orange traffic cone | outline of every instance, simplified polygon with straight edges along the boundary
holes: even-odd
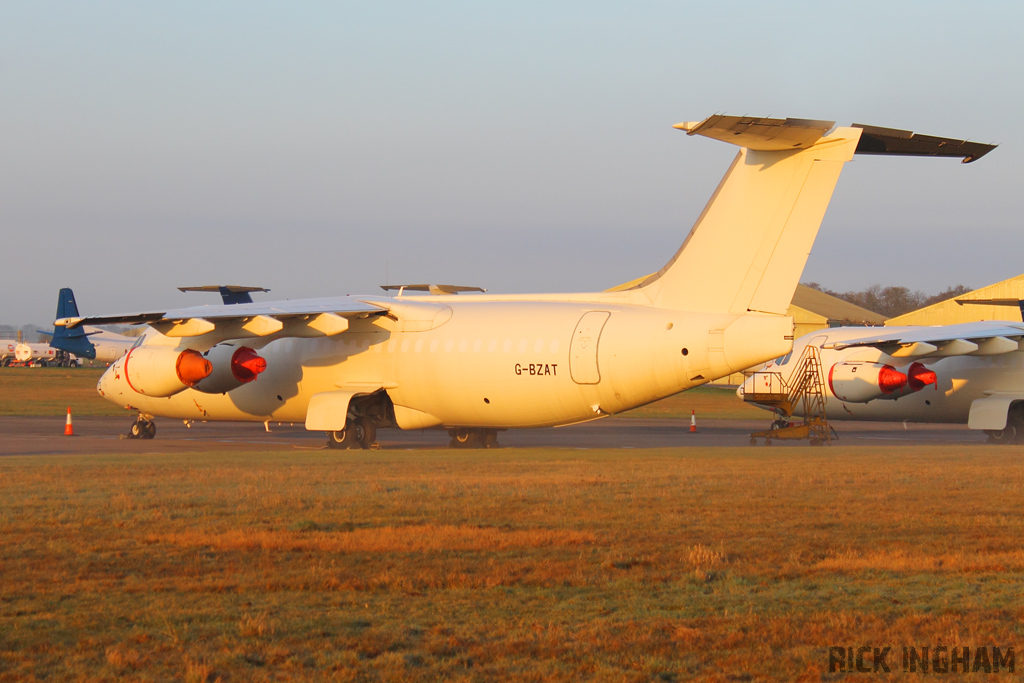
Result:
[[[695,410],[691,410],[691,420],[689,432],[693,433],[697,433],[695,414]]]
[[[65,427],[64,434],[68,436],[74,436],[72,420],[71,410],[68,406],[67,413],[66,423]]]

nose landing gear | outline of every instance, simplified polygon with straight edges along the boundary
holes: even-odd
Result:
[[[130,428],[127,438],[134,439],[154,439],[156,432],[156,425],[154,420],[140,414]]]

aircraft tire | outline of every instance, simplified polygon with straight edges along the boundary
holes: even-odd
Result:
[[[153,421],[146,421],[143,427],[142,439],[151,439],[155,438],[156,432],[156,423]]]
[[[1008,423],[1004,429],[1000,430],[987,430],[988,438],[988,443],[999,444],[1011,444],[1017,442],[1017,430],[1013,424]]]
[[[328,432],[328,447],[338,449],[363,449],[368,448],[375,438],[375,428],[368,421],[361,419],[351,420],[345,429]],[[373,430],[372,438],[367,439],[368,425]]]
[[[468,428],[458,428],[450,431],[451,439],[449,443],[449,448],[470,449],[486,448],[486,439],[484,430]]]
[[[353,440],[350,435],[351,430],[347,429],[327,432],[327,443],[330,448],[337,449],[347,449],[351,447],[351,443]]]
[[[360,444],[363,449],[371,449],[376,442],[376,426],[371,420],[364,418],[360,418],[358,421],[358,427],[362,430],[362,435],[359,440]],[[377,447],[379,449],[379,443]]]

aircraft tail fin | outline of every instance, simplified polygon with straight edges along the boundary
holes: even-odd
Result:
[[[56,319],[72,317],[79,317],[79,312],[74,294],[72,288],[62,288],[59,292]]]
[[[70,328],[54,325],[50,346],[82,357],[94,357],[89,354],[94,353],[93,346],[87,337],[87,331],[82,327]],[[64,318],[79,318],[79,312],[74,294],[71,288],[62,288],[59,292],[55,319],[60,320]]]
[[[735,313],[758,312],[786,314],[844,162],[850,161],[855,153],[950,156],[973,160],[988,152],[994,146],[923,136],[899,130],[858,126],[833,128],[835,122],[797,119],[772,119],[715,115],[703,121],[677,124],[675,128],[741,146],[736,158],[679,250],[662,269],[636,285],[655,306],[680,310]]]

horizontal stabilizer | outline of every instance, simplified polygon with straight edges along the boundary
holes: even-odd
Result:
[[[675,128],[686,131],[688,135],[699,135],[758,151],[781,151],[809,148],[826,134],[834,125],[835,121],[826,121],[795,119],[777,119],[754,117],[715,115],[699,122],[687,122],[676,124]]]
[[[400,295],[405,291],[421,291],[428,292],[433,295],[457,294],[461,292],[486,292],[486,289],[473,286],[464,286],[441,284],[408,284],[406,285],[386,285],[380,286],[384,291],[398,290]]]
[[[229,285],[211,285],[207,286],[201,286],[179,287],[178,290],[182,292],[216,292],[220,294],[225,305],[253,303],[253,300],[250,295],[251,292],[269,292],[270,290],[262,287]]]
[[[930,156],[961,157],[963,163],[969,163],[982,157],[997,146],[949,138],[920,135],[909,131],[856,124],[851,126],[863,130],[856,150],[856,154],[913,156]]]

